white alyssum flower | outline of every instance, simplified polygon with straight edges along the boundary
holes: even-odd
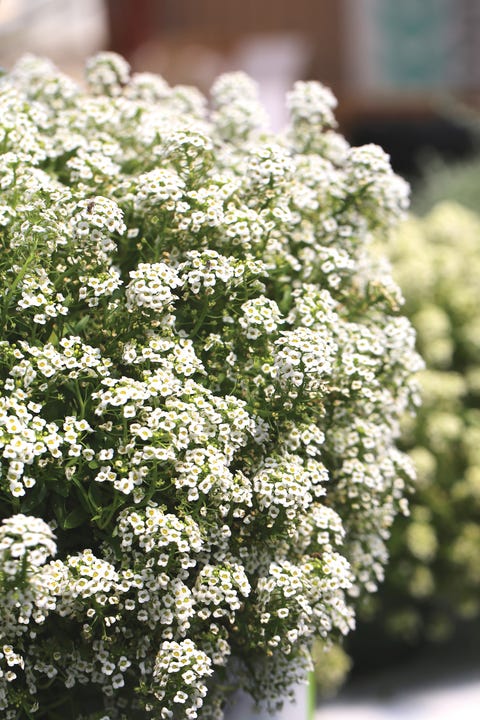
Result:
[[[352,148],[334,129],[334,97],[318,83],[298,83],[288,98],[292,122],[280,136],[267,131],[254,82],[242,73],[223,75],[213,86],[211,104],[194,88],[168,86],[161,77],[131,74],[125,59],[103,52],[88,61],[86,90],[61,74],[49,62],[27,56],[0,80],[0,505],[3,521],[0,532],[0,711],[6,720],[49,716],[57,707],[67,720],[158,718],[220,720],[229,690],[241,686],[270,708],[309,670],[311,641],[318,635],[328,642],[352,629],[356,598],[373,590],[382,577],[390,525],[405,505],[405,488],[411,481],[411,465],[396,448],[401,416],[418,400],[413,375],[419,366],[411,325],[399,315],[401,296],[387,268],[371,257],[370,234],[388,228],[404,213],[407,191],[378,147]]]

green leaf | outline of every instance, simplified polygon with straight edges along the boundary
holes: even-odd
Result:
[[[52,498],[52,505],[55,516],[59,526],[63,528],[64,521],[67,513],[65,506],[65,499],[55,494]]]
[[[56,494],[64,498],[68,497],[71,491],[71,489],[68,484],[64,483],[61,481],[55,480],[55,484],[51,486],[51,491]]]
[[[283,295],[278,304],[283,314],[287,314],[291,308],[293,303],[292,298],[292,288],[288,285],[284,290]]]
[[[90,485],[88,492],[88,496],[91,503],[95,506],[97,510],[108,504],[106,493],[102,490],[98,483],[94,482]]]
[[[89,315],[85,315],[75,324],[74,331],[78,333],[84,330],[88,324],[90,320],[90,316]]]
[[[21,505],[21,509],[23,513],[28,513],[38,506],[45,498],[47,494],[47,486],[43,483],[37,483],[32,489],[28,491],[24,500]]]
[[[77,507],[66,516],[63,525],[63,529],[70,529],[75,528],[79,526],[85,522],[89,517],[88,512],[82,507]]]

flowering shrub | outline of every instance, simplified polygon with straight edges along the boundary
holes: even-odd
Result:
[[[292,123],[281,136],[264,132],[253,82],[240,73],[220,77],[212,89],[211,108],[195,89],[168,86],[159,76],[131,74],[124,59],[106,52],[88,62],[86,92],[41,59],[24,57],[0,83],[1,362],[0,445],[2,455],[0,555],[1,595],[0,709],[7,720],[28,718],[108,720],[139,718],[221,718],[224,698],[238,685],[271,707],[307,672],[312,637],[335,638],[353,627],[355,597],[375,590],[387,558],[385,542],[412,475],[411,461],[396,449],[400,417],[418,396],[411,374],[419,367],[411,324],[398,314],[399,293],[390,276],[369,254],[370,231],[387,228],[406,208],[407,190],[378,147],[351,148],[333,129],[334,97],[317,83],[298,83],[288,97]]]
[[[480,615],[480,574],[478,560],[480,549],[480,321],[478,313],[480,297],[480,218],[456,203],[445,202],[437,205],[425,218],[411,218],[400,226],[391,247],[395,275],[405,295],[407,312],[417,331],[418,346],[428,366],[419,376],[423,402],[415,422],[406,423],[404,441],[417,468],[418,478],[417,491],[411,503],[411,518],[397,520],[394,526],[390,546],[393,559],[385,586],[376,598],[381,619],[389,630],[405,638],[443,637],[460,617],[471,618]]]

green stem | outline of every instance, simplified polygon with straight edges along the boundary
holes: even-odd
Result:
[[[37,248],[36,242],[31,252],[28,256],[22,268],[15,278],[5,297],[2,312],[2,326],[5,327],[6,323],[7,315],[10,304],[10,300],[15,293],[17,289],[27,272],[32,262],[37,255]]]
[[[81,393],[78,382],[77,380],[74,384],[74,389],[75,395],[79,405],[80,414],[80,418],[83,419],[85,418],[85,410],[86,402],[83,397]]]
[[[99,508],[93,505],[89,497],[82,484],[82,481],[77,478],[73,477],[73,481],[75,485],[76,485],[89,509],[92,516],[96,514]]]
[[[35,720],[33,714],[32,716],[30,712],[25,706],[25,704],[22,704],[22,710],[23,712],[29,720]]]
[[[207,315],[209,306],[208,300],[205,301],[201,312],[191,332],[191,337],[195,337],[202,325]]]
[[[108,526],[121,504],[121,499],[119,499],[118,495],[115,495],[113,504],[105,520],[101,522],[97,523],[100,530],[105,530]]]
[[[308,683],[307,710],[307,720],[314,720],[316,701],[316,697],[315,676],[313,672],[309,673]]]

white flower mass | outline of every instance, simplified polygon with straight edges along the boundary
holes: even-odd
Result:
[[[131,74],[127,62],[112,53],[102,53],[88,61],[86,90],[43,60],[26,55],[0,81],[0,515],[0,710],[4,720],[141,720],[145,718],[221,720],[226,697],[238,686],[272,709],[309,670],[312,639],[333,640],[353,628],[356,599],[382,581],[390,527],[414,475],[410,462],[396,447],[401,416],[418,402],[415,373],[421,366],[411,325],[398,313],[402,298],[388,271],[370,252],[371,234],[385,232],[408,208],[408,189],[379,147],[352,148],[334,129],[334,95],[317,83],[297,83],[287,100],[292,120],[285,131],[273,137],[265,128],[253,81],[240,72],[218,78],[208,101],[194,88],[169,86],[153,74]]]

